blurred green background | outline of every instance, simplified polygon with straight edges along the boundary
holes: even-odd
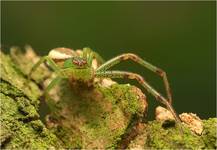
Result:
[[[215,1],[205,2],[145,2],[71,2],[7,2],[5,1],[1,3],[1,44],[3,47],[9,47],[14,45],[22,47],[26,44],[30,44],[40,55],[46,55],[50,49],[57,47],[68,47],[76,49],[88,46],[95,50],[99,53],[107,60],[119,54],[129,52],[135,53],[150,62],[163,69],[167,72],[173,93],[174,105],[177,112],[192,112],[197,113],[201,118],[216,117],[216,91],[215,86],[216,82],[215,75],[216,64],[215,60],[216,54],[216,10]],[[143,76],[157,89],[163,93],[164,91],[162,80],[155,74],[134,63],[129,62],[125,62],[113,69],[117,69],[137,72]],[[145,92],[148,98],[149,106],[149,117],[153,117],[154,113],[154,109],[159,103],[155,101],[153,97]],[[136,82],[119,80],[121,82],[135,84],[139,86]]]

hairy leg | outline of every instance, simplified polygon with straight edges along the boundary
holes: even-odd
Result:
[[[179,124],[181,124],[181,120],[180,119],[173,108],[171,104],[159,93],[145,81],[143,77],[137,74],[129,72],[119,71],[107,71],[103,72],[96,72],[95,76],[97,77],[101,77],[116,78],[121,78],[132,79],[136,80],[151,94],[159,101],[165,105],[166,105],[166,106],[170,111],[173,115],[175,119],[178,123]]]
[[[166,72],[159,68],[155,66],[144,60],[138,56],[134,54],[130,53],[126,53],[113,58],[103,64],[98,68],[97,68],[96,72],[98,72],[105,71],[109,69],[113,66],[121,62],[122,61],[130,59],[131,60],[138,63],[148,69],[152,71],[153,72],[157,73],[159,76],[163,78],[164,85],[166,90],[166,92],[168,99],[169,103],[172,104],[172,95],[169,83],[167,77]]]

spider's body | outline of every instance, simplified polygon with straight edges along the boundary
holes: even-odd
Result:
[[[177,122],[181,122],[179,118],[176,114],[172,106],[172,99],[170,87],[167,78],[166,73],[161,69],[153,65],[134,54],[130,53],[123,54],[113,58],[108,61],[104,63],[103,59],[95,52],[88,48],[84,48],[82,52],[81,50],[74,52],[76,51],[66,48],[55,48],[49,52],[48,56],[45,56],[40,59],[38,63],[34,65],[29,75],[30,79],[31,74],[39,65],[45,61],[47,61],[48,65],[53,69],[57,76],[48,86],[45,91],[46,96],[51,88],[52,89],[62,79],[66,79],[66,78],[70,80],[77,81],[85,83],[93,81],[94,77],[101,78],[123,78],[136,80],[151,94],[159,101],[165,105],[170,110]],[[141,75],[135,73],[123,71],[109,71],[109,69],[120,62],[128,59],[133,61],[139,64],[153,72],[163,78],[164,85],[166,90],[167,98],[163,96],[150,85],[144,79]],[[101,64],[100,66],[94,67],[94,60],[97,60],[97,63]]]
[[[94,70],[92,66],[92,60],[91,56],[89,56],[85,57],[80,55],[80,56],[74,51],[70,49],[66,48],[58,48],[51,50],[48,55],[48,57],[56,63],[59,68],[60,69],[56,72],[62,76],[63,78],[67,78],[74,81],[79,80],[77,81],[83,82],[81,81],[85,82],[92,81],[94,77]],[[83,56],[83,53],[82,54]]]

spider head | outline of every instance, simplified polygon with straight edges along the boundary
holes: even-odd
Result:
[[[64,61],[64,63],[63,67],[65,68],[69,68],[84,69],[88,67],[88,65],[87,60],[81,57],[77,56],[74,57],[70,58],[69,58]]]
[[[92,63],[93,56],[91,52],[87,52],[87,48],[85,48],[83,49],[83,53],[79,54],[74,51],[74,50],[67,48],[56,48],[52,50],[51,50],[48,55],[57,65],[63,68],[69,68],[84,69],[90,67],[91,67]]]

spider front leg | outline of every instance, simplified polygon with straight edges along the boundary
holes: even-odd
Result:
[[[98,53],[87,47],[85,48],[83,48],[83,54],[86,58],[87,55],[92,55],[92,57],[96,59],[99,64],[103,64],[105,61],[104,60]]]
[[[32,68],[29,73],[28,78],[28,82],[30,80],[31,76],[31,75],[40,65],[46,61],[47,61],[50,67],[56,72],[58,72],[60,69],[55,63],[52,59],[47,56],[45,56],[41,58],[40,59]]]
[[[49,97],[49,91],[55,87],[58,83],[60,83],[61,80],[65,78],[63,78],[58,76],[52,80],[45,89],[43,95],[42,94],[43,98],[48,105],[50,109],[54,109],[51,107],[55,106],[56,103],[54,99],[53,101],[53,99]]]
[[[96,72],[95,76],[97,77],[101,77],[116,78],[121,78],[132,79],[136,80],[151,94],[159,101],[165,105],[166,105],[166,106],[170,111],[173,115],[178,124],[181,125],[181,121],[179,117],[177,115],[171,104],[158,92],[145,81],[143,77],[137,74],[129,72],[119,71],[111,71],[99,72],[100,71]],[[182,132],[182,129],[180,126],[181,130]]]
[[[57,77],[53,79],[46,88],[44,92],[45,98],[49,97],[48,96],[49,91],[57,85],[63,78],[59,77]]]
[[[101,71],[105,71],[112,67],[113,66],[121,62],[122,61],[130,59],[131,60],[137,63],[138,63],[144,67],[156,73],[161,77],[163,78],[164,85],[166,90],[166,92],[168,99],[169,103],[172,104],[172,96],[170,87],[167,77],[166,72],[159,68],[155,66],[144,60],[138,56],[134,54],[130,53],[125,53],[127,54],[123,54],[116,57],[112,59],[111,59],[100,66],[96,71],[100,72]]]
[[[28,81],[30,81],[31,75],[40,65],[46,61],[47,61],[47,62],[49,65],[54,71],[54,72],[59,73],[61,69],[57,66],[53,60],[47,56],[43,56],[45,57],[40,58],[40,60],[34,65],[30,71],[29,75],[28,76]],[[45,97],[46,99],[48,95],[48,93],[54,86],[60,82],[62,78],[58,76],[56,78],[52,80],[46,88],[44,93]],[[57,75],[59,75],[58,73]]]

